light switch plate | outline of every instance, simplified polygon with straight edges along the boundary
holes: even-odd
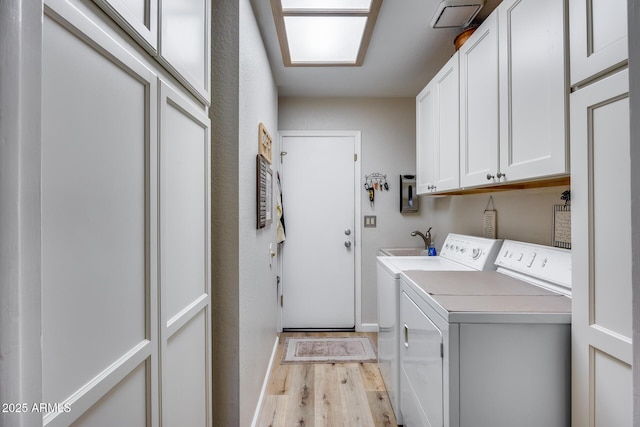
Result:
[[[378,218],[374,215],[365,215],[364,218],[364,227],[367,228],[376,228],[376,218]]]

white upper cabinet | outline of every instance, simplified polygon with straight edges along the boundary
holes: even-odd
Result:
[[[416,149],[417,157],[417,194],[431,193],[451,190],[459,188],[459,77],[458,54],[456,53],[416,98],[416,105],[417,127],[416,131],[417,139]]]
[[[416,136],[417,142],[416,146],[417,178],[417,194],[431,193],[434,189],[434,167],[433,163],[434,131],[434,98],[433,85],[429,83],[420,93],[416,99]]]
[[[459,52],[460,70],[460,187],[474,187],[494,183],[499,180],[498,174],[499,120],[499,98],[498,79],[499,73],[498,50],[498,27],[497,14],[493,12],[461,48]]]
[[[435,171],[435,191],[445,191],[459,188],[459,77],[459,57],[457,52],[445,65],[434,78],[435,104]]]
[[[117,22],[120,26],[152,55],[156,54],[158,41],[157,33],[158,15],[158,7],[157,0],[93,0],[98,5]]]
[[[503,182],[528,180],[568,173],[567,115],[568,93],[566,66],[565,32],[566,2],[555,0],[504,0],[498,8],[500,72],[500,170]]]
[[[627,24],[627,0],[570,0],[571,85],[577,85],[594,76],[603,74],[624,63],[628,59]]]
[[[195,91],[201,100],[209,104],[210,96],[209,91],[210,81],[210,19],[211,11],[210,0],[161,0],[160,5],[160,14],[161,18],[159,47],[160,61],[166,66],[173,71],[181,82]]]
[[[210,106],[210,78],[211,0],[93,0],[102,9],[140,45],[153,56],[204,104]]]

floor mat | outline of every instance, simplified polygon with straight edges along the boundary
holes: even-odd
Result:
[[[375,346],[370,337],[327,337],[323,338],[305,337],[293,338],[295,337],[286,337],[284,343],[281,364],[302,363],[339,363],[376,362],[377,358]]]

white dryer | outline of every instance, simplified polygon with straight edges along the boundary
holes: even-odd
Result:
[[[453,427],[565,427],[570,424],[570,333],[571,311],[570,291],[571,275],[571,253],[566,250],[506,240],[496,260],[498,271],[406,271],[401,274],[400,321],[402,330],[401,361],[401,409],[404,425],[410,427],[436,426]]]
[[[377,291],[379,332],[378,337],[378,364],[394,410],[398,424],[402,424],[402,414],[400,410],[400,348],[401,342],[399,318],[400,314],[400,275],[402,271],[409,270],[444,271],[470,271],[495,270],[494,262],[503,240],[488,239],[451,233],[447,236],[439,256],[378,256],[377,261]]]

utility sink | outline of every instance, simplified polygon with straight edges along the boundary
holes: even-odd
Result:
[[[428,250],[420,247],[414,247],[412,248],[380,248],[380,255],[391,256],[428,256]]]

